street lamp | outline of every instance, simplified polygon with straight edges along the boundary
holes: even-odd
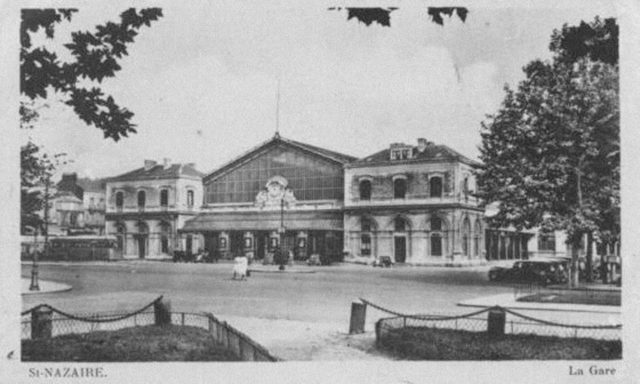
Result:
[[[29,290],[32,291],[40,291],[39,280],[37,238],[37,226],[35,227],[34,244],[34,251],[32,259],[32,263],[31,280]],[[48,233],[49,211],[49,189],[50,177],[51,176],[47,175],[45,181],[44,206],[44,245],[45,259],[48,255]]]

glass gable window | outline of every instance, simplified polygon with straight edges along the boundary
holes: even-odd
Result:
[[[344,196],[343,184],[344,180],[342,166],[288,147],[279,146],[251,160],[234,170],[206,184],[206,203],[226,203],[253,202],[260,191],[264,189],[267,182],[271,177],[278,175],[288,180],[288,186],[293,192],[297,200],[342,200]]]

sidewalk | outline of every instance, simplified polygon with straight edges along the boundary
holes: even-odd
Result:
[[[459,306],[487,308],[487,307],[498,306],[510,309],[545,311],[580,312],[608,314],[621,314],[621,306],[595,305],[572,304],[558,303],[521,302],[519,302],[514,294],[509,294],[502,294],[477,298],[463,301],[458,303]]]
[[[50,293],[68,291],[72,289],[70,285],[39,279],[38,283],[40,290],[34,291],[29,290],[30,284],[30,279],[22,278],[21,281],[21,295],[29,295]]]
[[[363,334],[351,335],[347,334],[348,324],[308,322],[293,320],[256,318],[218,315],[218,317],[244,333],[263,346],[272,354],[286,361],[334,361],[357,360],[391,360],[375,350],[375,333],[370,331]]]

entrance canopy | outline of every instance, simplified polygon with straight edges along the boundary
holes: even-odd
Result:
[[[202,213],[193,219],[186,222],[184,228],[179,231],[184,232],[238,231],[277,231],[281,224],[281,211],[269,211],[227,212],[210,212]],[[334,211],[285,211],[283,217],[284,227],[288,230],[316,230],[343,231],[343,215],[340,210]]]

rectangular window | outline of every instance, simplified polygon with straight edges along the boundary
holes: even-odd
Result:
[[[538,239],[538,250],[541,251],[550,251],[555,252],[556,248],[555,234],[554,233],[548,234],[544,234],[540,233]]]

